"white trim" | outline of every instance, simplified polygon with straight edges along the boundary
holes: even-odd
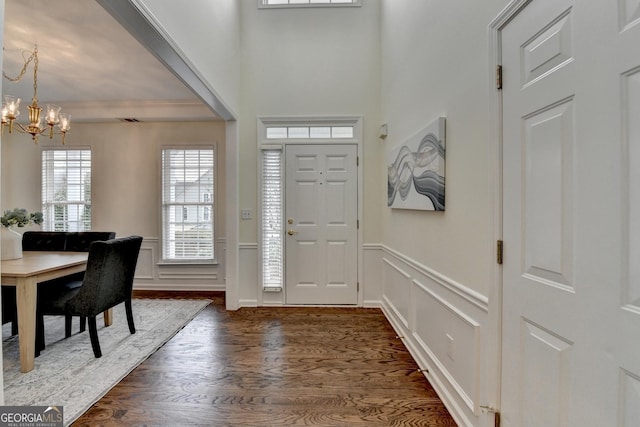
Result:
[[[512,0],[491,22],[488,27],[488,40],[489,64],[488,77],[491,81],[488,98],[490,117],[490,130],[489,141],[493,141],[488,150],[490,168],[489,179],[489,187],[494,203],[492,207],[492,220],[490,232],[493,238],[488,249],[495,253],[496,249],[495,243],[503,238],[503,183],[502,166],[503,162],[502,153],[503,148],[502,129],[503,125],[502,118],[503,109],[502,100],[502,93],[496,86],[496,75],[497,67],[502,64],[502,57],[501,30],[532,0]],[[501,405],[502,351],[502,318],[503,304],[502,295],[503,283],[502,266],[495,262],[492,266],[490,273],[493,286],[489,289],[488,326],[485,342],[486,378],[486,391],[489,401],[480,403],[500,410]]]
[[[226,242],[224,255],[225,275],[225,298],[227,310],[236,310],[240,307],[239,260],[240,256],[239,245],[239,152],[240,140],[238,123],[234,121],[226,121],[225,126],[225,205],[225,224]]]
[[[488,297],[477,292],[470,288],[465,286],[410,258],[382,244],[383,251],[388,254],[393,256],[409,265],[443,287],[459,296],[485,312],[489,312],[489,301]]]
[[[417,280],[413,279],[412,284],[422,291],[428,294],[434,300],[443,307],[466,324],[473,330],[474,336],[474,347],[476,354],[476,365],[474,369],[476,389],[473,390],[475,399],[468,395],[467,393],[436,356],[415,330],[412,331],[412,335],[442,373],[470,410],[479,415],[480,410],[478,401],[479,395],[480,373],[479,358],[480,360],[480,324],[472,318],[452,304],[434,292],[426,285]]]
[[[436,391],[438,395],[449,411],[457,425],[461,427],[474,427],[474,423],[467,418],[463,410],[458,404],[456,399],[445,384],[440,377],[441,372],[437,370],[437,364],[435,367],[429,362],[433,360],[431,355],[424,353],[424,348],[413,339],[413,334],[409,337],[404,337],[405,330],[399,322],[401,320],[395,316],[396,312],[390,311],[389,305],[383,304],[381,308],[383,313],[399,337],[426,378]]]

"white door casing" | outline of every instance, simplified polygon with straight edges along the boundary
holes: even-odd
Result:
[[[357,146],[345,144],[323,144],[319,145],[286,145],[285,152],[285,287],[287,304],[336,304],[358,304],[357,218],[358,197]]]
[[[630,0],[581,2],[573,0],[533,0],[516,13],[500,31],[503,72],[503,233],[504,237],[501,404],[503,427],[595,426],[636,427],[640,421],[640,221],[640,80],[640,2]]]

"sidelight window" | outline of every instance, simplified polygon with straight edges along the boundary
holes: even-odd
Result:
[[[263,288],[282,288],[284,282],[283,255],[283,172],[282,149],[262,149],[261,223],[262,229],[262,272]]]

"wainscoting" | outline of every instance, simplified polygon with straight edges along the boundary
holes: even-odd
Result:
[[[380,308],[399,336],[460,427],[470,427],[480,425],[479,418],[485,415],[480,407],[490,401],[486,394],[487,386],[487,348],[492,348],[489,332],[488,298],[392,249],[380,244],[367,244],[362,246],[363,266],[363,276],[360,280],[360,300],[363,307]],[[282,306],[282,293],[264,293],[259,290],[258,245],[254,243],[239,244],[240,279],[240,307],[271,306]]]
[[[382,286],[381,306],[384,313],[448,408],[459,426],[477,426],[477,417],[483,415],[480,406],[486,398],[482,393],[486,379],[484,373],[484,361],[488,327],[488,299],[472,290],[389,248],[382,246],[380,252]]]
[[[216,241],[215,253],[217,254],[218,264],[212,265],[195,264],[191,265],[183,264],[174,265],[166,264],[159,264],[160,242],[158,238],[144,238],[140,251],[134,281],[134,290],[196,291],[225,291],[225,275],[224,271],[226,248],[226,239],[220,239]]]

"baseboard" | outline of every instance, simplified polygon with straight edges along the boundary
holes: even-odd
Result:
[[[381,275],[382,286],[381,309],[390,323],[447,407],[460,427],[472,427],[480,425],[482,413],[480,406],[486,399],[487,393],[483,371],[485,350],[490,323],[488,313],[488,298],[440,273],[388,247],[383,247],[381,259],[382,270]]]

